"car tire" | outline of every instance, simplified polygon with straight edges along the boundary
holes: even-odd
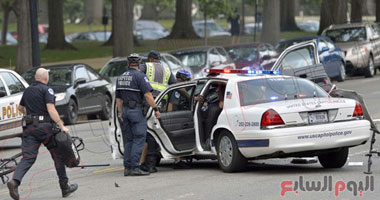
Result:
[[[346,147],[338,151],[331,152],[326,154],[319,155],[318,157],[319,161],[324,168],[340,168],[344,166],[346,162],[348,157],[349,149]]]
[[[240,171],[245,168],[247,162],[246,158],[243,157],[238,148],[237,143],[233,136],[227,131],[223,131],[220,135],[217,141],[217,154],[218,162],[220,166],[223,171],[228,173]]]
[[[346,76],[346,72],[344,63],[341,62],[339,68],[340,72],[338,77],[337,80],[339,82],[343,82],[345,80]]]
[[[369,78],[374,76],[375,74],[375,70],[376,70],[372,56],[369,57],[368,65],[365,69],[364,74],[366,78]]]
[[[107,95],[105,95],[104,104],[102,108],[102,110],[99,115],[100,119],[103,120],[109,120],[111,111],[111,104],[112,106],[111,98]]]
[[[70,99],[69,101],[68,108],[68,112],[66,118],[64,120],[65,125],[74,125],[76,123],[78,115],[78,108],[77,103],[73,100],[75,99]]]

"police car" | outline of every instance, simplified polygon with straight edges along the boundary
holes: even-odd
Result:
[[[349,147],[365,144],[370,136],[370,123],[363,118],[363,111],[361,105],[356,100],[330,97],[328,93],[316,84],[308,80],[292,76],[284,76],[275,71],[236,70],[230,69],[208,69],[209,73],[220,74],[214,77],[203,78],[170,86],[157,97],[156,102],[161,113],[160,119],[156,119],[150,107],[147,116],[148,133],[154,137],[161,148],[161,153],[164,158],[173,158],[177,157],[203,159],[217,159],[221,168],[225,172],[234,172],[243,168],[248,160],[272,158],[297,157],[307,157],[318,156],[320,162],[324,168],[341,168],[347,160]],[[119,121],[113,116],[109,128],[112,147],[112,154],[115,159],[123,154],[123,140]]]
[[[28,83],[20,76],[15,72],[10,70],[4,69],[0,69],[0,129],[1,132],[0,137],[1,139],[9,137],[5,135],[9,135],[15,133],[9,130],[21,126],[21,122],[22,114],[18,109],[19,103],[21,99],[24,90],[28,87]],[[8,130],[7,134],[4,130]]]

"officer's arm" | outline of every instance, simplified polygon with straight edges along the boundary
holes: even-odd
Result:
[[[116,103],[118,111],[118,113],[122,114],[123,106],[123,100],[119,98],[116,98]]]
[[[26,110],[24,106],[20,105],[19,104],[18,110],[25,115],[26,115]]]
[[[47,106],[47,110],[51,119],[56,123],[57,123],[59,127],[60,127],[63,132],[69,133],[68,129],[64,127],[64,125],[56,109],[54,104],[52,103],[47,103],[46,106]]]
[[[157,110],[157,106],[154,100],[153,96],[151,92],[146,92],[144,95],[145,98],[148,104],[154,109],[156,108]],[[156,118],[160,118],[160,114],[158,110],[156,111],[155,112]]]

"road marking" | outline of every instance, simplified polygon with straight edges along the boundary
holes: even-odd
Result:
[[[123,168],[106,168],[108,169],[97,170],[93,172],[93,174],[102,173],[106,173],[113,172],[122,171],[125,169]]]
[[[363,162],[350,162],[349,161],[348,166],[363,166]]]

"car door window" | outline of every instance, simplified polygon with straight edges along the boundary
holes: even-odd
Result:
[[[25,89],[24,85],[21,82],[17,77],[12,74],[8,72],[2,72],[0,74],[3,78],[5,82],[6,86],[7,85],[11,95],[23,92]]]
[[[172,73],[174,73],[181,69],[182,69],[182,67],[176,60],[169,56],[167,57],[166,58],[167,64],[170,69],[171,69]]]
[[[223,49],[219,48],[217,49],[220,55],[222,62],[223,63],[227,63],[229,61],[228,58],[229,57],[227,53],[227,51],[226,53]]]
[[[326,42],[328,47],[330,50],[334,50],[335,48],[335,46],[333,42],[327,39],[324,41]]]
[[[278,54],[277,53],[275,49],[272,45],[268,44],[266,44],[266,47],[268,51],[267,50],[268,54],[272,57],[274,57]]]
[[[192,109],[191,104],[192,106],[192,95],[194,88],[194,86],[189,86],[182,88],[174,89],[165,94],[158,105],[158,107],[161,113],[173,112],[178,111],[191,111]]]
[[[219,65],[217,64],[221,64],[221,59],[218,52],[217,53],[216,49],[212,49],[209,54],[209,61],[211,65],[215,64]]]
[[[292,51],[285,55],[283,59],[282,60],[280,65],[282,69],[290,69],[299,68],[316,64],[314,55],[313,50],[313,46],[309,45],[308,45]]]
[[[100,78],[98,74],[91,69],[90,68],[86,71],[88,71],[88,74],[91,80],[98,80]]]
[[[80,68],[79,66],[76,70],[75,75],[76,79],[78,79],[82,78],[86,80],[87,81],[89,81],[90,80],[88,74],[86,70],[82,65]]]
[[[0,91],[2,91],[6,92],[5,86],[4,85],[0,77]]]
[[[265,45],[261,45],[259,48],[260,54],[260,56],[261,60],[264,56],[268,55],[267,48]]]
[[[329,47],[328,46],[325,40],[321,39],[319,42],[318,47],[318,51],[321,52],[323,51],[321,50],[325,47]]]

